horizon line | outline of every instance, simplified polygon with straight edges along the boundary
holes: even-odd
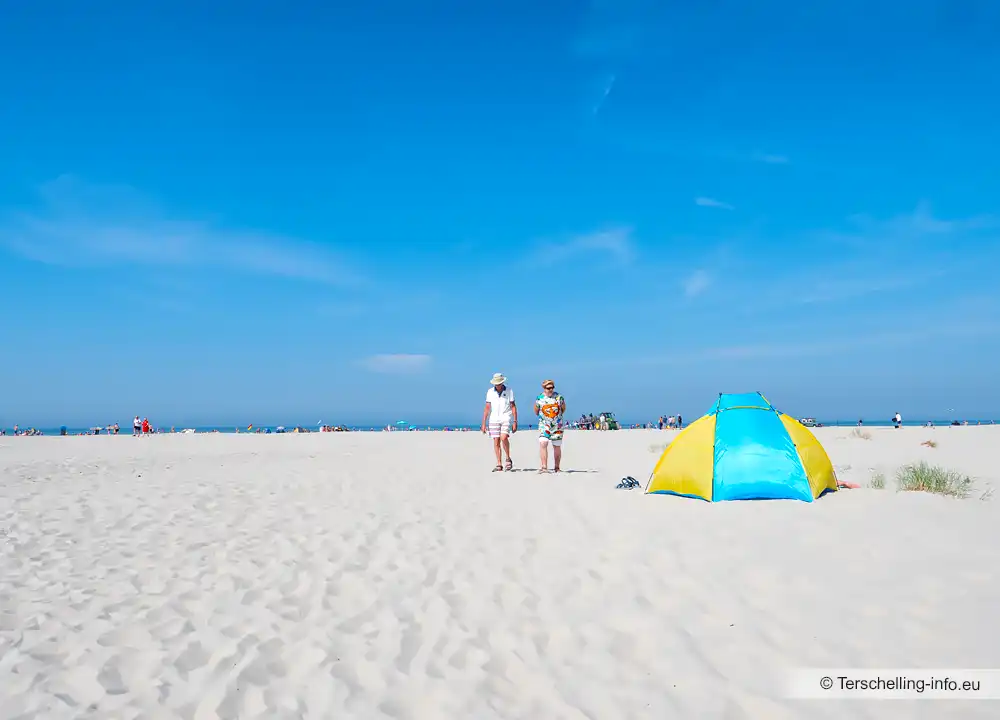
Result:
[[[246,433],[248,427],[255,429],[298,428],[314,430],[320,427],[343,427],[351,429],[373,428],[380,429],[393,426],[437,429],[450,428],[472,428],[480,426],[479,422],[425,422],[393,421],[372,423],[321,423],[303,424],[285,423],[263,424],[206,424],[176,423],[152,426],[161,430],[167,427],[174,429],[217,430],[226,432],[235,431]],[[936,424],[949,424],[953,422],[982,423],[1000,423],[1000,417],[955,417],[949,418],[919,417],[908,421],[904,419],[902,424],[911,426],[924,425],[929,422]],[[23,425],[18,422],[17,427],[22,430],[31,429],[42,431],[56,431],[66,428],[67,432],[72,431],[99,429],[105,430],[110,425]],[[857,420],[840,418],[834,419],[811,418],[820,426],[857,426]],[[657,426],[657,422],[648,420],[639,422],[619,418],[618,422],[624,425],[650,425]],[[865,420],[862,416],[863,425],[892,425],[892,420]],[[130,434],[131,426],[127,427],[119,423],[120,434]],[[535,426],[535,416],[531,415],[531,421],[518,424],[526,426]],[[693,416],[688,426],[705,415]],[[1,430],[12,430],[14,426],[0,426]]]

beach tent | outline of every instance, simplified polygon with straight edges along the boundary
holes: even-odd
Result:
[[[665,449],[654,469],[646,488],[647,494],[672,494],[713,501],[767,499],[796,499],[810,502],[826,492],[837,490],[836,477],[828,455],[816,437],[795,419],[778,411],[759,393],[721,394],[708,413],[684,429]]]

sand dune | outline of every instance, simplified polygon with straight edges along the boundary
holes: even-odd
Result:
[[[623,474],[645,481],[657,457],[650,449],[672,436],[666,432],[569,433],[562,476],[495,472],[487,440],[474,433],[409,433],[0,439],[0,718],[655,718],[996,718],[1000,701],[810,701],[785,699],[781,686],[787,669],[800,666],[1000,668],[999,502],[977,500],[997,481],[997,428],[872,429],[870,441],[831,427],[818,431],[843,479],[862,482],[922,457],[976,476],[978,489],[970,501],[866,489],[840,492],[812,504],[785,502],[715,504],[613,489]],[[534,434],[515,436],[515,460],[520,467],[535,468]]]

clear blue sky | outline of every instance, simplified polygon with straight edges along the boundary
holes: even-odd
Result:
[[[490,375],[503,370],[526,404],[543,377],[554,377],[575,412],[611,409],[626,419],[705,412],[719,391],[761,390],[783,410],[820,417],[973,416],[1000,416],[1000,122],[1000,2],[966,0],[764,2],[492,2],[153,2],[36,0],[5,5],[0,26],[0,289],[0,425],[125,422],[137,412],[163,424],[477,419]]]

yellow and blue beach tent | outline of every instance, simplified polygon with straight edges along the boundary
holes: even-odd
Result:
[[[795,499],[810,502],[827,492],[837,490],[837,480],[828,455],[814,434],[795,419],[774,409],[760,393],[721,394],[709,412],[682,431],[667,447],[654,468],[646,488],[646,494],[672,494],[713,501],[767,499]]]

